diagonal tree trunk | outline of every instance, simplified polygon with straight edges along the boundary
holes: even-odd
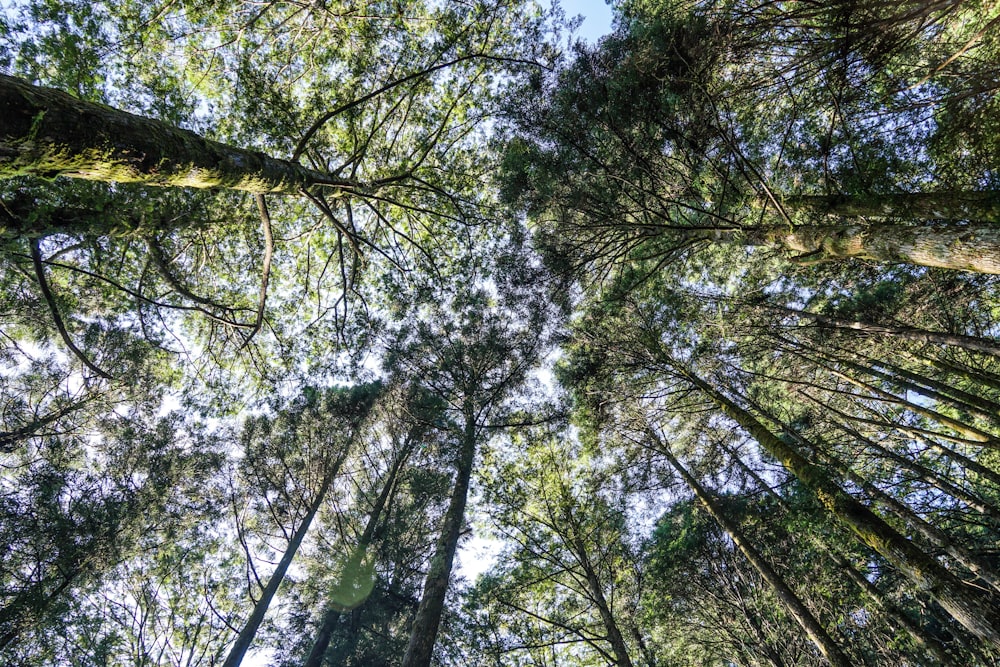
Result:
[[[992,595],[967,586],[939,563],[838,486],[822,468],[809,462],[793,447],[774,434],[758,420],[728,397],[686,368],[671,359],[664,359],[674,370],[718,406],[720,410],[747,431],[768,453],[779,461],[809,489],[834,517],[852,530],[860,540],[881,555],[915,584],[918,589],[928,594],[972,634],[1000,648],[1000,612]]]
[[[956,224],[933,226],[905,225],[808,225],[789,227],[748,228],[738,233],[745,244],[776,247],[801,254],[794,258],[796,262],[808,265],[822,262],[854,258],[884,263],[899,263],[991,274],[1000,274],[1000,226],[988,223],[969,225]]]
[[[386,480],[371,512],[362,535],[352,552],[337,584],[338,589],[350,585],[349,578],[359,571],[364,560],[367,556],[368,549],[374,540],[391,492],[396,485],[399,472],[412,451],[418,439],[414,436],[407,439],[395,458],[386,477]],[[332,637],[333,631],[342,613],[342,609],[332,606],[325,614],[312,648],[304,663],[304,667],[321,667]]]
[[[825,327],[851,330],[870,335],[887,335],[916,342],[938,344],[957,347],[1000,357],[1000,342],[984,338],[933,331],[907,326],[882,325],[869,322],[858,321],[768,304],[766,308],[813,321]]]
[[[905,611],[889,601],[874,584],[861,574],[851,562],[817,535],[809,533],[808,537],[810,542],[821,552],[827,555],[837,566],[840,572],[846,573],[859,589],[864,592],[875,605],[883,610],[896,625],[906,631],[919,647],[930,654],[943,666],[950,667],[955,663],[946,648],[936,639],[910,618]],[[790,513],[791,509],[784,497],[779,494],[750,466],[728,445],[721,443],[722,447],[733,461],[754,481],[758,488],[764,491],[784,510]]]
[[[400,667],[427,667],[431,664],[432,653],[440,623],[451,572],[465,513],[476,447],[477,431],[472,405],[466,405],[464,411],[465,420],[455,483],[440,533],[424,584],[424,590],[411,629],[409,642]]]
[[[282,557],[267,583],[250,616],[243,626],[222,667],[239,667],[254,638],[271,602],[308,530],[344,460],[348,453],[346,449],[328,471],[306,515],[294,533]]]
[[[851,667],[851,662],[801,599],[763,556],[757,551],[735,523],[728,518],[715,500],[686,469],[673,454],[655,431],[651,427],[648,432],[657,444],[657,451],[664,456],[695,494],[716,521],[726,532],[740,551],[770,587],[782,604],[830,664],[836,667]]]
[[[314,186],[327,186],[345,190],[359,189],[359,183],[334,178],[290,161],[270,157],[258,152],[218,143],[167,123],[82,100],[54,89],[39,87],[9,76],[0,75],[0,178],[28,175],[53,178],[60,175],[91,180],[141,183],[154,186],[233,189],[257,193],[297,194]]]
[[[807,195],[786,197],[781,204],[790,211],[842,217],[884,217],[907,219],[994,222],[1000,222],[1000,192],[986,191],[966,191],[962,192],[942,192],[850,195],[839,194],[827,195]]]
[[[590,598],[597,608],[607,634],[606,638],[613,650],[617,667],[634,667],[621,631],[605,594],[597,571],[590,557],[586,546],[577,531],[577,527],[573,525],[573,535],[569,541],[577,561],[584,571]]]

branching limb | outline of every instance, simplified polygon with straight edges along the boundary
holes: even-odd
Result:
[[[264,196],[256,193],[255,198],[263,226],[265,242],[260,294],[258,307],[254,325],[239,349],[241,350],[249,344],[261,327],[263,321],[267,295],[268,284],[274,245],[271,221]]]
[[[64,343],[85,366],[102,378],[112,380],[112,376],[101,369],[88,359],[84,353],[73,343],[59,313],[58,308],[46,278],[38,240],[34,240],[31,244],[31,255],[36,276],[43,296],[49,308],[55,325]]]

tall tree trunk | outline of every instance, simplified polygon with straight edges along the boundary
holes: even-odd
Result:
[[[946,403],[961,411],[970,412],[1000,427],[1000,404],[952,386],[933,378],[906,369],[889,362],[871,358],[849,350],[836,348],[841,355],[849,355],[859,360],[855,361],[826,352],[820,352],[830,361],[848,366],[858,372],[878,378],[905,391],[915,393],[939,403]]]
[[[847,464],[829,452],[822,454],[837,471],[859,487],[875,501],[882,504],[889,512],[903,522],[929,542],[951,556],[975,575],[979,577],[1000,593],[1000,580],[992,569],[992,565],[956,544],[941,530],[918,515],[907,506],[852,470]]]
[[[476,447],[477,432],[474,413],[471,405],[466,405],[464,411],[465,421],[460,449],[455,483],[439,536],[424,583],[423,594],[412,625],[408,645],[400,667],[428,667],[431,661],[433,649],[440,624],[455,554],[464,518]]]
[[[346,450],[335,462],[324,478],[320,487],[306,515],[294,533],[282,557],[267,583],[250,616],[243,626],[222,667],[239,667],[254,638],[271,602],[308,530],[347,454]]]
[[[882,457],[892,461],[903,469],[911,471],[922,481],[948,495],[960,500],[982,514],[991,518],[1000,523],[1000,510],[963,488],[945,478],[940,474],[867,438],[846,424],[834,422],[836,426],[868,448],[878,453]]]
[[[864,334],[879,335],[888,335],[917,342],[938,344],[957,347],[1000,357],[1000,342],[985,338],[940,332],[907,326],[883,325],[870,322],[852,320],[774,305],[767,303],[766,308],[796,316],[800,318],[810,319],[819,324],[833,328],[853,330]]]
[[[932,597],[958,622],[972,634],[1000,648],[1000,613],[992,595],[965,585],[938,562],[895,530],[866,507],[841,489],[822,468],[809,462],[793,447],[774,434],[752,415],[685,367],[670,359],[665,361],[751,435],[765,451],[778,460],[810,490],[832,515],[851,529],[861,541],[873,549],[911,580],[919,589]]]
[[[1000,439],[993,435],[936,411],[914,403],[880,388],[847,375],[822,362],[799,354],[800,358],[828,371],[833,375],[858,388],[869,392],[875,396],[859,396],[859,397],[900,406],[913,413],[924,417],[950,429],[969,441],[978,443],[995,448],[1000,447]]]
[[[931,366],[949,375],[964,378],[986,387],[1000,391],[1000,376],[983,369],[976,369],[956,361],[929,357],[925,355],[915,354],[907,354],[908,357],[922,364]]]
[[[785,208],[792,211],[851,218],[858,217],[869,217],[926,220],[972,221],[993,223],[1000,222],[1000,192],[988,191],[966,191],[962,192],[947,192],[847,195],[840,194],[828,195],[808,195],[787,197],[781,202]]]
[[[381,521],[390,494],[396,483],[399,472],[415,446],[417,437],[406,439],[394,460],[386,476],[385,482],[370,513],[364,530],[345,565],[336,585],[337,588],[343,588],[351,583],[347,579],[359,570],[375,537],[376,531]],[[325,614],[312,648],[303,667],[321,667],[335,627],[343,611],[343,607],[331,606]]]
[[[852,663],[843,653],[833,639],[795,592],[790,587],[765,558],[757,551],[735,523],[728,518],[715,500],[684,467],[654,430],[650,429],[650,434],[658,444],[657,451],[663,455],[691,489],[716,521],[726,532],[747,559],[771,588],[782,604],[831,665],[835,667],[850,667]]]
[[[29,175],[50,178],[60,175],[91,180],[141,183],[149,185],[231,189],[251,192],[295,194],[318,185],[354,190],[358,184],[334,178],[290,161],[269,157],[260,153],[215,142],[169,124],[78,99],[57,90],[35,86],[15,78],[0,74],[0,178]]]

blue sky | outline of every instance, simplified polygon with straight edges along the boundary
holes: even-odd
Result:
[[[610,6],[602,0],[561,0],[561,4],[566,13],[567,17],[573,17],[580,14],[586,18],[578,31],[578,36],[592,43],[598,38],[611,30],[612,15]]]

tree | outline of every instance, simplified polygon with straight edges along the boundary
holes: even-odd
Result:
[[[496,452],[487,492],[494,530],[510,545],[476,592],[490,616],[485,633],[503,636],[490,647],[496,661],[514,660],[522,652],[541,662],[552,647],[583,647],[598,660],[622,667],[642,664],[644,644],[636,610],[640,589],[637,558],[628,529],[626,495],[611,496],[614,486],[597,461],[584,454],[568,433],[538,431],[515,434],[513,457]]]
[[[234,667],[242,662],[273,599],[353,444],[358,432],[380,390],[377,384],[341,390],[330,390],[322,397],[314,390],[307,390],[300,404],[290,406],[279,413],[276,426],[262,418],[251,422],[245,428],[247,475],[262,482],[260,492],[271,516],[290,519],[292,526],[280,526],[288,541],[281,558],[263,588],[224,663],[225,667]],[[343,439],[339,443],[329,433],[338,433]]]
[[[809,23],[798,25],[774,43],[754,43],[760,26],[754,25],[748,39],[740,31],[741,11],[733,6],[697,5],[626,15],[614,34],[592,49],[580,48],[573,62],[548,77],[535,76],[512,106],[504,182],[508,196],[545,221],[541,237],[553,252],[600,277],[617,262],[656,258],[662,266],[708,244],[725,243],[770,247],[794,254],[793,262],[808,265],[848,258],[995,273],[997,196],[994,191],[899,192],[901,175],[878,172],[881,165],[894,163],[893,150],[905,151],[902,145],[885,145],[874,127],[869,135],[815,137],[812,117],[843,110],[836,99],[803,100],[812,90],[795,91],[772,67],[771,52],[795,51],[799,34],[808,39],[825,28]],[[853,156],[855,170],[869,170],[869,179],[854,189],[843,189],[831,167],[835,139]],[[786,149],[796,143],[826,151],[783,166]],[[866,140],[890,156],[871,155],[871,165],[858,162]],[[759,81],[771,77],[786,87],[765,87],[770,98],[761,98]],[[877,100],[869,102],[880,113],[887,113]]]

